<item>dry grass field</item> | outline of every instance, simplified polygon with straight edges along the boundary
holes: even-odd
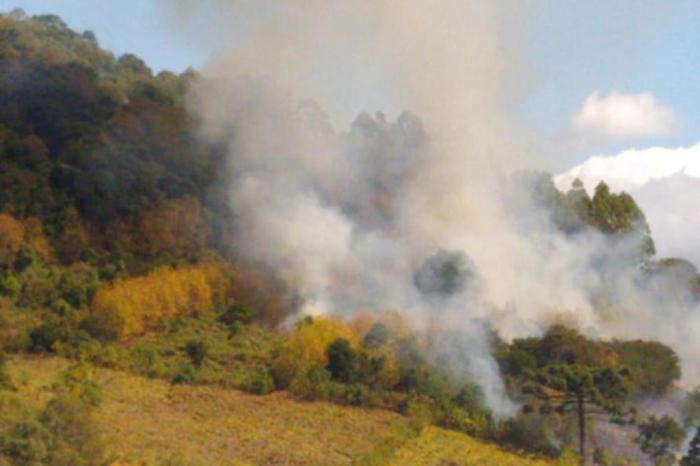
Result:
[[[525,459],[458,433],[428,426],[418,437],[411,435],[407,418],[388,411],[346,407],[323,402],[298,402],[280,391],[263,397],[213,386],[172,385],[162,380],[142,378],[117,371],[97,369],[95,377],[103,391],[103,401],[97,411],[97,422],[119,465],[315,465],[372,464],[417,465],[544,466],[552,462]],[[9,371],[22,399],[38,408],[51,396],[50,385],[70,363],[60,358],[22,358],[11,361]]]
[[[387,464],[393,466],[413,465],[418,466],[446,465],[463,466],[547,466],[553,464],[552,461],[528,459],[504,451],[493,445],[481,442],[463,434],[434,427],[426,427],[416,439],[403,445]]]

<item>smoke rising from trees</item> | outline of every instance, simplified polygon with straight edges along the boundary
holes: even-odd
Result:
[[[298,290],[304,301],[301,312],[350,314],[365,309],[400,309],[417,328],[460,329],[466,337],[451,348],[454,370],[467,372],[484,387],[485,396],[497,416],[514,413],[514,405],[507,399],[489,348],[488,329],[493,328],[506,338],[539,333],[554,321],[577,324],[587,334],[603,337],[657,338],[679,351],[688,381],[700,381],[700,371],[690,368],[700,349],[691,337],[700,324],[685,300],[668,301],[669,292],[639,285],[644,276],[633,258],[640,247],[640,235],[609,237],[590,228],[570,235],[558,230],[540,199],[525,184],[511,182],[513,170],[540,165],[509,110],[521,95],[523,78],[529,74],[517,46],[526,20],[539,3],[441,0],[437,2],[369,1],[178,1],[162,2],[180,21],[200,8],[213,8],[232,32],[232,45],[215,56],[191,94],[189,108],[199,121],[204,140],[227,149],[230,206],[238,224],[230,245],[243,258],[268,264]],[[337,130],[323,108],[335,109],[328,91],[343,83],[366,83],[366,93],[378,92],[373,83],[389,94],[387,99],[411,110],[394,119],[362,113],[347,130]],[[445,300],[428,299],[415,278],[422,265],[441,250],[467,254],[478,282],[478,294],[470,287],[453,286]],[[657,315],[662,307],[670,325],[659,330]]]

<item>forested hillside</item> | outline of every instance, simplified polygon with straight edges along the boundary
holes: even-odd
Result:
[[[205,461],[224,461],[225,441],[208,453],[200,449],[225,424],[245,453],[226,457],[256,464],[432,464],[494,464],[478,458],[495,455],[507,464],[576,464],[576,451],[600,465],[634,464],[638,460],[669,461],[685,437],[681,427],[692,430],[700,419],[700,395],[676,388],[681,368],[673,350],[655,341],[596,340],[563,325],[552,325],[542,336],[506,341],[495,331],[488,338],[508,395],[518,407],[512,419],[497,418],[488,407],[479,381],[455,371],[437,341],[461,341],[461,337],[438,327],[433,334],[417,332],[399,311],[363,312],[345,320],[331,316],[295,319],[299,298],[294,287],[265,266],[238,258],[227,242],[236,233],[237,221],[228,209],[224,149],[199,142],[196,122],[186,109],[189,87],[198,77],[196,72],[154,74],[142,60],[130,54],[117,57],[99,47],[93,34],[72,32],[57,16],[28,17],[18,10],[0,17],[0,351],[0,465],[94,465],[127,460],[137,464],[191,464],[163,457],[135,458],[146,449],[131,431],[157,429],[158,404],[168,397],[167,415],[182,422],[171,398],[182,397],[187,420],[171,441],[196,433],[198,445],[188,444]],[[577,182],[566,194],[558,191],[547,174],[519,173],[506,182],[526,187],[560,233],[573,236],[593,230],[612,242],[641,237],[628,259],[640,267],[638,281],[651,287],[673,282],[673,292],[694,301],[700,292],[700,278],[692,265],[679,259],[658,260],[644,215],[629,194],[612,192],[601,182],[591,198]],[[283,418],[304,427],[282,443],[277,437],[284,430],[279,426],[258,432],[238,426],[234,414],[243,405],[247,416],[277,416],[276,408],[307,413]],[[371,151],[375,144],[392,144],[391,127],[377,117],[361,115],[351,129]],[[673,398],[678,415],[659,428],[643,400]],[[446,253],[424,266],[428,276],[454,277],[463,263]],[[303,399],[374,409],[354,425],[339,422],[320,444],[316,435],[345,415],[357,421],[360,411],[325,404],[309,407]],[[130,411],[129,423],[105,426],[120,416],[114,404],[128,402],[152,411],[152,420]],[[40,389],[32,383],[52,361],[61,366]],[[602,294],[593,298],[603,307],[617,304]],[[116,402],[114,384],[128,393]],[[210,411],[219,409],[232,418],[218,419]],[[270,396],[257,399],[231,390]],[[456,432],[472,435],[492,444],[483,444]],[[27,409],[8,409],[22,399]],[[607,436],[595,431],[615,425]],[[201,406],[207,398],[223,405]],[[325,457],[313,448],[334,450]],[[498,451],[493,443],[517,453]],[[209,385],[188,391],[188,385]]]

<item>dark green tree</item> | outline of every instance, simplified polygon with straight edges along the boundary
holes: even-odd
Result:
[[[327,349],[328,362],[326,368],[330,373],[333,379],[346,383],[352,383],[356,369],[356,354],[347,339],[339,338],[330,343]]]
[[[560,210],[568,215],[559,215],[568,221],[564,222],[558,222],[559,225],[562,225],[565,232],[575,232],[579,231],[586,225],[590,225],[591,221],[592,202],[585,189],[581,180],[577,178],[573,181],[571,189],[564,195],[563,203],[565,208]]]
[[[376,347],[380,346],[384,344],[388,341],[390,335],[389,331],[384,324],[380,323],[375,323],[371,328],[364,337],[363,342],[366,346],[371,347]]]
[[[234,303],[225,311],[219,316],[218,321],[224,324],[228,327],[231,334],[237,333],[241,326],[251,323],[257,317],[257,313],[252,308],[240,303]]]
[[[661,396],[673,387],[674,382],[682,376],[678,357],[672,349],[659,342],[638,340],[626,341],[614,340],[608,344],[618,357],[619,363],[629,369],[634,388],[635,394],[657,396]]]
[[[650,256],[655,254],[655,247],[650,234],[650,230],[643,213],[631,196],[624,192],[617,194],[611,193],[607,184],[601,181],[596,187],[591,206],[591,220],[594,226],[606,234],[623,234],[636,233],[640,235],[642,244],[640,253],[644,256]]]
[[[201,366],[201,365],[206,358],[208,354],[208,348],[206,344],[200,340],[193,340],[188,343],[185,347],[185,351],[187,355],[190,359],[192,363],[197,367]]]
[[[415,287],[426,297],[435,298],[447,298],[465,290],[471,285],[475,277],[475,268],[473,262],[463,251],[445,251],[441,250],[428,258],[415,272],[413,279]]]
[[[696,426],[700,425],[700,387],[697,387],[688,393],[683,407],[683,411],[685,415],[684,423],[688,426]]]
[[[669,466],[675,463],[675,459],[674,450],[678,449],[684,438],[684,431],[673,418],[666,416],[658,418],[652,415],[643,422],[639,424],[639,435],[636,440],[639,445],[641,450],[650,457],[656,466]]]

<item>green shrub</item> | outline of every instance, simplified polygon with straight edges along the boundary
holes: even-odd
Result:
[[[49,448],[52,438],[51,434],[37,419],[21,419],[16,421],[0,434],[0,459],[8,458],[8,465],[26,466],[47,464],[46,462],[50,453]]]
[[[369,387],[363,384],[355,384],[351,384],[346,386],[344,398],[347,403],[354,406],[371,407],[379,407],[383,403],[380,395]]]
[[[672,349],[659,342],[651,341],[615,341],[608,344],[619,357],[619,363],[629,369],[636,393],[648,396],[659,396],[665,394],[674,386],[674,382],[680,378],[681,374],[680,363],[677,355]]]
[[[9,273],[4,275],[0,281],[0,294],[7,296],[11,298],[16,298],[20,296],[22,289],[21,283],[14,274]]]
[[[356,353],[352,348],[349,341],[344,338],[338,338],[329,344],[327,349],[328,361],[326,368],[331,375],[332,379],[345,383],[350,383],[355,380],[357,368],[356,361]]]
[[[489,411],[487,407],[482,389],[478,385],[471,383],[467,383],[462,388],[453,398],[452,400],[454,404],[462,409],[471,416],[476,417],[489,417]]]
[[[208,348],[205,342],[201,340],[192,340],[186,344],[185,348],[185,352],[192,362],[196,367],[200,367],[203,362],[208,356]]]
[[[57,342],[64,341],[67,337],[67,330],[64,324],[56,322],[47,322],[37,327],[30,332],[30,344],[29,351],[34,352],[53,352]]]
[[[91,264],[95,264],[99,261],[100,257],[98,253],[92,248],[87,248],[83,249],[80,253],[79,258],[80,261]]]
[[[505,421],[499,426],[496,436],[498,441],[514,447],[523,449],[528,451],[537,452],[550,456],[556,456],[560,453],[559,446],[553,443],[554,439],[546,424],[544,417],[537,414],[532,413],[530,414],[521,414],[511,419]]]
[[[249,392],[256,394],[262,395],[270,393],[275,390],[275,385],[274,380],[267,368],[256,370],[250,375],[246,379],[244,388]]]
[[[26,244],[23,244],[18,252],[14,265],[15,269],[20,272],[24,270],[31,265],[36,260],[36,256],[32,248]]]
[[[463,432],[473,436],[483,436],[488,433],[491,426],[491,421],[489,416],[483,413],[479,414],[471,413],[462,408],[453,405],[451,406],[442,406],[441,411],[439,424],[445,427]]]
[[[257,317],[257,313],[252,309],[240,303],[234,303],[224,312],[219,316],[218,321],[230,327],[237,325],[244,325],[252,322]]]
[[[197,380],[197,376],[195,368],[192,364],[188,363],[183,363],[180,367],[178,371],[171,380],[171,384],[185,384],[192,385],[196,384]]]
[[[99,284],[99,278],[97,270],[89,264],[80,262],[73,264],[69,267],[63,270],[57,284],[57,289],[60,293],[62,299],[68,302],[70,306],[76,309],[87,308],[91,301]]]
[[[577,466],[581,463],[579,455],[574,451],[570,449],[565,449],[561,454],[556,462],[556,466]]]
[[[384,345],[388,340],[390,335],[389,331],[384,324],[380,323],[375,323],[371,328],[364,337],[363,342],[365,346],[372,347],[378,347]]]
[[[161,357],[157,350],[152,347],[144,345],[136,346],[131,352],[130,357],[131,360],[130,369],[137,373],[145,375],[152,378],[161,376],[165,371]]]
[[[0,464],[8,464],[22,466],[46,465],[51,466],[100,466],[110,464],[104,443],[93,420],[93,410],[95,405],[89,397],[83,396],[83,389],[86,383],[91,381],[89,367],[77,364],[67,370],[53,386],[55,393],[42,412],[34,415],[32,411],[21,409],[10,417],[4,417],[0,430]]]
[[[61,375],[60,379],[53,385],[54,391],[60,395],[69,395],[75,397],[88,405],[96,407],[100,405],[102,401],[102,389],[93,379],[93,368],[89,364],[82,362],[78,362],[68,367]]]
[[[65,316],[70,314],[73,309],[70,303],[62,298],[57,299],[59,300],[54,301],[51,305],[51,310],[60,316]]]
[[[75,359],[92,363],[93,364],[112,368],[117,367],[120,362],[127,360],[131,360],[131,356],[127,352],[126,348],[119,347],[91,338],[79,343],[76,349]]]
[[[180,316],[176,316],[171,319],[165,321],[168,327],[168,332],[175,334],[182,330],[186,327],[186,317]]]
[[[399,407],[400,412],[411,419],[410,426],[414,431],[419,432],[425,427],[433,422],[433,406],[427,398],[411,393]]]
[[[328,356],[328,364],[326,364],[326,368],[331,374],[332,379],[345,384],[360,383],[374,388],[378,388],[386,385],[388,380],[384,371],[386,363],[386,357],[382,355],[374,355],[365,349],[354,350],[347,339],[343,338],[338,338],[329,344],[326,352]],[[388,384],[394,385],[395,381]]]
[[[321,368],[313,368],[306,373],[303,377],[298,378],[293,381],[289,388],[290,392],[297,396],[307,400],[328,400],[332,394],[333,386],[330,373],[326,370]]]
[[[42,425],[51,435],[51,440],[48,444],[48,452],[46,464],[55,465],[88,466],[106,464],[107,456],[105,446],[101,441],[97,428],[92,421],[92,416],[90,407],[77,398],[69,396],[58,396],[51,401],[39,418]]]

